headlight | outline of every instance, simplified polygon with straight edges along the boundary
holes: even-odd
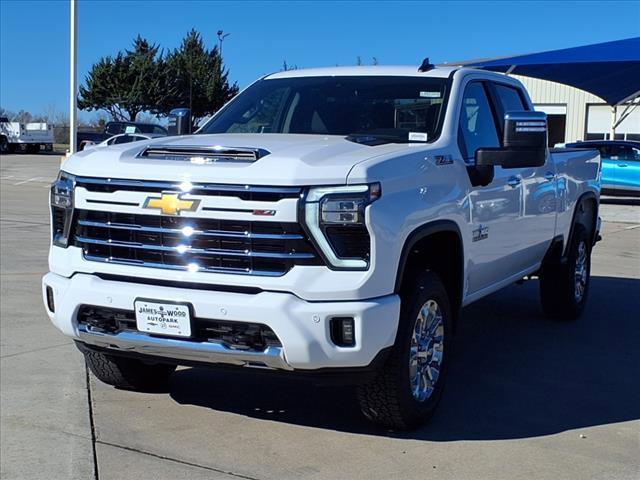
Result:
[[[366,207],[379,198],[381,194],[381,188],[379,183],[347,186],[309,188],[305,201],[305,224],[312,238],[331,267],[338,269],[365,269],[369,267],[370,245],[370,238],[365,219]]]
[[[74,202],[73,195],[75,183],[75,176],[60,171],[58,178],[51,186],[51,191],[50,200],[52,219],[52,238],[53,244],[65,248],[68,246],[69,234],[73,213],[73,208]]]

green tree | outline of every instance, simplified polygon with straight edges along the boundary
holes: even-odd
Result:
[[[195,30],[190,30],[179,47],[168,54],[163,62],[166,83],[162,87],[167,93],[152,111],[159,114],[168,114],[171,109],[177,107],[186,107],[191,109],[194,126],[203,118],[216,112],[239,91],[236,83],[230,85],[228,78],[228,71],[224,68],[222,59],[216,46],[211,49],[207,49],[200,34]]]
[[[78,103],[79,108],[85,110],[105,110],[116,120],[127,120],[134,121],[140,112],[156,110],[158,104],[162,102],[167,92],[162,90],[165,86],[164,73],[164,66],[161,53],[158,46],[151,44],[139,35],[134,41],[132,50],[117,53],[114,57],[109,56],[101,58],[91,69],[85,79],[85,84],[80,87]]]

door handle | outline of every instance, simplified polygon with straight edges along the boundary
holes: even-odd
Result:
[[[553,181],[555,178],[555,174],[552,172],[546,172],[544,176],[547,181]]]
[[[511,187],[514,188],[520,185],[521,181],[521,179],[520,178],[516,176],[512,176],[507,180],[507,184]]]
[[[618,163],[617,166],[620,167],[626,167],[629,166],[625,163]]]

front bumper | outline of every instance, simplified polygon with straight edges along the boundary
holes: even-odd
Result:
[[[380,351],[394,344],[400,309],[400,299],[396,294],[368,300],[341,302],[307,302],[289,293],[263,292],[255,294],[235,293],[172,287],[108,280],[90,274],[75,274],[70,279],[50,272],[43,279],[43,295],[47,306],[46,287],[53,289],[55,313],[46,308],[50,319],[64,334],[86,344],[121,352],[161,357],[177,361],[238,365],[286,370],[312,370],[328,368],[368,367]],[[193,307],[194,315],[199,318],[217,320],[262,323],[271,328],[280,340],[282,347],[268,347],[262,352],[233,350],[221,343],[203,342],[151,336],[137,332],[124,332],[113,334],[93,331],[77,322],[78,310],[83,304],[132,311],[136,297],[169,302],[189,302]],[[353,316],[356,341],[355,347],[338,347],[331,342],[329,326],[332,317]]]

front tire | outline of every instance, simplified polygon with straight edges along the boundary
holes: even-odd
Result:
[[[587,301],[590,283],[591,253],[592,244],[587,229],[580,223],[574,225],[573,234],[568,248],[566,262],[562,264],[557,262],[543,267],[540,278],[540,296],[543,309],[546,315],[559,320],[573,320],[578,318],[581,314]]]
[[[176,366],[163,364],[146,364],[139,360],[121,357],[84,349],[83,353],[88,367],[97,378],[103,382],[118,388],[139,391],[167,391],[170,374],[175,370]]]
[[[5,154],[9,153],[9,146],[8,139],[4,136],[0,136],[0,154]]]
[[[426,422],[433,414],[442,394],[451,351],[452,315],[448,295],[442,282],[434,272],[427,271],[418,275],[409,289],[402,296],[402,307],[396,341],[388,359],[373,381],[358,388],[358,397],[362,412],[369,420],[390,428],[402,430],[413,429]]]

